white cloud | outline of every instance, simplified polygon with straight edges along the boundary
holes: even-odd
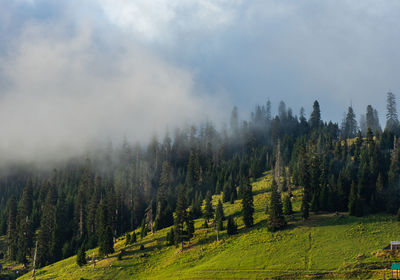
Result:
[[[174,36],[174,28],[189,31],[204,29],[217,29],[225,27],[232,23],[235,19],[236,14],[243,1],[241,0],[197,0],[193,1],[181,0],[155,0],[151,1],[145,0],[139,0],[135,1],[127,0],[101,0],[95,2],[100,5],[110,21],[120,27],[131,31],[141,36],[147,40],[167,40]]]
[[[15,48],[10,56],[2,58],[0,71],[8,85],[0,98],[0,126],[2,130],[0,141],[1,161],[47,159],[69,156],[82,153],[86,145],[96,139],[117,138],[126,134],[131,140],[145,140],[155,131],[163,131],[167,126],[182,125],[187,122],[202,120],[208,115],[212,118],[219,117],[215,114],[218,103],[217,98],[198,97],[191,74],[170,64],[128,40],[121,38],[115,43],[109,43],[107,52],[94,40],[91,26],[80,26],[73,35],[66,33],[63,25],[37,24],[27,28],[15,43]]]

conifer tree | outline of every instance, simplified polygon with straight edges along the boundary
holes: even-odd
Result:
[[[219,231],[223,230],[223,220],[225,219],[223,209],[223,205],[220,199],[218,202],[218,204],[215,213],[215,220],[217,228],[218,232]]]
[[[208,224],[209,220],[209,219],[213,218],[214,214],[214,211],[211,200],[211,194],[208,192],[206,196],[204,208],[204,217]]]
[[[178,187],[178,196],[176,209],[175,214],[175,222],[174,231],[175,243],[177,246],[180,242],[181,244],[181,248],[183,251],[183,248],[184,244],[183,244],[186,234],[185,229],[184,231],[184,226],[187,219],[187,205],[186,201],[185,190],[183,186],[182,185]]]
[[[130,244],[131,244],[131,236],[128,232],[126,235],[125,242],[125,246],[126,246]]]
[[[310,125],[312,130],[317,129],[320,127],[321,123],[321,116],[320,107],[318,101],[316,100],[313,105],[313,110],[310,117]]]
[[[147,237],[148,228],[147,224],[145,220],[145,219],[142,220],[141,228],[141,232],[140,234],[142,240],[146,235]]]
[[[375,109],[370,105],[367,106],[366,119],[366,127],[371,129],[373,134],[380,134],[381,132],[381,128],[379,123],[379,119],[377,110]]]
[[[348,106],[348,111],[342,123],[342,133],[345,138],[352,138],[356,136],[358,126],[357,125],[356,117],[353,109],[352,106]]]
[[[169,163],[165,161],[162,166],[162,170],[160,178],[160,186],[157,193],[157,208],[156,212],[157,212],[155,220],[155,229],[158,230],[173,225],[173,214],[168,204],[168,192],[171,188],[174,181],[173,176],[173,172],[172,168]]]
[[[170,246],[175,244],[174,230],[172,226],[169,232],[167,232],[166,241],[167,241],[167,245],[169,245]]]
[[[387,112],[386,116],[387,120],[386,125],[386,130],[390,132],[397,132],[399,127],[399,123],[396,104],[396,99],[395,95],[391,92],[387,92]]]
[[[293,213],[291,200],[289,196],[287,194],[284,198],[283,205],[283,213],[286,215],[292,215]]]
[[[237,225],[232,216],[229,216],[227,224],[227,231],[228,235],[232,235],[237,234]]]
[[[131,242],[129,243],[133,244],[137,242],[137,239],[136,232],[134,231],[131,238]]]
[[[55,234],[56,226],[56,218],[55,197],[56,197],[54,188],[50,188],[47,194],[45,204],[43,207],[43,212],[39,231],[38,238],[38,242],[37,263],[39,267],[45,266],[53,262],[52,250],[51,250]]]
[[[30,255],[30,250],[33,245],[33,233],[31,220],[30,216],[32,212],[33,202],[33,195],[31,179],[29,178],[23,191],[18,212],[18,222],[19,220],[18,229],[18,243],[17,262],[24,264],[25,267],[28,262],[26,256]]]
[[[98,223],[97,230],[98,228],[98,233],[99,253],[102,255],[108,256],[108,254],[110,254],[114,252],[113,235],[109,220],[108,209],[107,205],[102,201],[99,206]]]
[[[193,196],[193,191],[196,190],[199,184],[201,174],[200,167],[199,156],[198,152],[192,149],[190,152],[187,168],[186,178],[185,183],[186,191],[190,200]]]
[[[191,211],[188,211],[187,214],[187,218],[185,222],[186,226],[187,236],[186,234],[186,238],[190,243],[190,239],[193,237],[194,231],[195,233],[194,220],[193,215]]]
[[[86,252],[85,252],[84,248],[80,248],[79,250],[78,248],[76,260],[78,266],[82,267],[83,266],[87,264],[86,256]]]
[[[281,195],[278,189],[278,186],[275,180],[272,181],[271,190],[271,195],[269,200],[268,215],[268,226],[271,231],[275,231],[280,229],[284,227],[286,224],[283,214],[282,210],[282,206]]]
[[[105,256],[108,257],[108,255],[114,253],[114,248],[113,235],[112,230],[110,226],[107,226],[105,230],[103,231],[99,241],[99,252],[100,254]]]
[[[243,218],[244,223],[247,228],[252,227],[254,222],[253,219],[254,208],[253,201],[253,196],[251,183],[250,185],[248,181],[245,184],[245,185],[242,202],[242,206]]]
[[[17,248],[18,250],[17,243],[17,205],[16,200],[14,196],[11,196],[8,201],[7,206],[7,236],[8,254],[8,258],[12,260],[15,260],[17,255]]]
[[[309,203],[306,198],[306,195],[303,194],[302,203],[301,207],[302,215],[303,220],[307,220],[309,217]]]
[[[357,216],[359,217],[363,215],[363,212],[362,205],[360,205],[359,197],[355,182],[353,181],[351,185],[351,189],[349,199],[349,203],[348,207],[349,211],[349,214],[353,216]]]

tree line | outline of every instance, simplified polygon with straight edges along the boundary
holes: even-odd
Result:
[[[278,115],[272,116],[271,102],[256,107],[249,120],[240,120],[238,109],[233,108],[228,125],[218,130],[211,121],[176,129],[172,133],[166,132],[161,142],[155,135],[147,145],[138,143],[132,144],[125,139],[117,148],[110,144],[89,154],[84,158],[67,161],[50,172],[31,169],[23,166],[15,166],[0,178],[0,232],[7,236],[8,248],[7,257],[26,266],[32,261],[33,250],[37,242],[37,266],[44,266],[72,255],[78,251],[99,246],[101,253],[105,255],[112,253],[112,246],[116,238],[140,227],[142,236],[166,227],[173,226],[167,238],[171,244],[179,244],[190,239],[194,232],[194,220],[203,216],[206,227],[213,218],[218,230],[224,230],[222,203],[242,199],[242,216],[245,226],[252,227],[254,210],[251,182],[266,170],[274,170],[275,177],[271,189],[271,196],[266,206],[270,230],[278,230],[286,224],[284,214],[290,215],[292,211],[290,201],[292,187],[304,187],[302,203],[302,218],[307,219],[311,212],[328,211],[349,211],[351,215],[361,216],[382,211],[397,213],[400,199],[399,185],[400,177],[400,130],[394,93],[387,93],[387,121],[385,129],[381,129],[377,111],[369,104],[358,125],[353,108],[349,107],[341,124],[323,121],[318,101],[314,102],[313,109],[308,119],[302,108],[297,116],[282,100],[278,107]],[[211,195],[222,193],[222,199],[214,210],[211,202]],[[233,234],[237,232],[235,221],[229,216],[226,228]]]

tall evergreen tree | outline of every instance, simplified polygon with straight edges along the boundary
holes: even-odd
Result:
[[[392,92],[388,92],[387,95],[387,107],[386,120],[387,118],[386,126],[386,130],[390,132],[397,132],[399,128],[399,123],[397,110],[396,103],[396,98],[394,94]]]
[[[283,214],[282,210],[282,206],[281,195],[278,189],[278,186],[275,180],[272,181],[271,190],[271,195],[269,200],[268,211],[268,226],[271,231],[275,231],[280,229],[284,227],[286,224]]]
[[[237,234],[237,225],[232,216],[229,216],[227,224],[227,231],[228,235],[232,235]]]
[[[18,246],[17,248],[17,204],[16,200],[14,196],[11,196],[8,201],[7,206],[7,235],[8,255],[9,259],[14,260],[16,259]]]
[[[33,205],[33,195],[32,184],[31,179],[28,179],[27,183],[23,191],[18,211],[18,218],[19,222],[18,229],[18,245],[17,262],[21,263],[25,265],[27,264],[27,258],[30,254],[30,251],[33,245],[33,231],[32,227],[31,216]]]
[[[225,218],[223,209],[223,205],[220,199],[218,202],[218,204],[215,213],[215,223],[216,221],[217,230],[219,231],[223,230],[223,221]]]
[[[211,200],[211,194],[208,192],[206,196],[204,208],[204,217],[207,223],[210,222],[208,221],[214,217],[214,211]]]
[[[247,228],[252,227],[254,223],[253,216],[254,212],[253,195],[252,188],[251,184],[247,181],[245,185],[242,202],[242,206],[243,218],[244,223]]]
[[[345,138],[352,138],[356,136],[357,130],[358,128],[355,114],[353,109],[352,106],[348,106],[348,111],[344,119],[343,120],[341,130],[342,128],[342,133]]]
[[[185,228],[184,228],[186,220],[187,220],[187,205],[185,192],[185,188],[181,185],[178,189],[178,196],[176,209],[175,214],[175,223],[174,230],[175,244],[177,244],[181,243],[181,247],[183,251],[184,242],[186,235]]]
[[[49,188],[43,208],[43,212],[39,231],[38,236],[38,240],[37,263],[38,267],[42,267],[48,265],[54,261],[51,248],[52,248],[53,240],[55,235],[56,225],[56,215],[55,198],[56,196],[54,188]]]
[[[366,119],[366,127],[367,129],[370,128],[374,134],[379,134],[381,133],[381,129],[379,121],[378,113],[376,109],[375,109],[370,105],[367,106]]]
[[[318,129],[321,125],[321,116],[320,107],[318,101],[316,100],[313,105],[313,110],[310,117],[310,123],[311,129]]]
[[[292,215],[293,213],[292,205],[291,200],[289,196],[290,195],[286,195],[284,198],[283,205],[283,213],[286,215]]]
[[[77,252],[77,256],[76,259],[77,265],[81,267],[85,265],[86,264],[87,264],[86,256],[86,252],[85,252],[84,248],[80,248]]]
[[[108,254],[110,254],[114,252],[113,236],[112,229],[110,225],[109,213],[108,208],[105,202],[101,200],[98,210],[98,219],[96,229],[97,227],[98,233],[99,253],[102,255],[108,256]]]

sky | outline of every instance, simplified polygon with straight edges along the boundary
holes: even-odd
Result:
[[[269,99],[276,110],[281,99],[297,113],[303,105],[309,115],[314,100],[319,100],[323,119],[340,122],[347,107],[352,103],[358,118],[369,103],[377,109],[384,126],[386,92],[391,91],[400,96],[400,35],[400,2],[396,0],[379,1],[365,0],[246,0],[57,0],[0,0],[0,125],[2,132],[0,151],[3,159],[29,159],[46,156],[50,158],[61,152],[68,154],[80,151],[93,140],[125,135],[130,139],[143,141],[156,132],[206,119],[221,121],[226,119],[234,105],[238,106],[241,118],[247,118],[256,104],[264,104]]]

